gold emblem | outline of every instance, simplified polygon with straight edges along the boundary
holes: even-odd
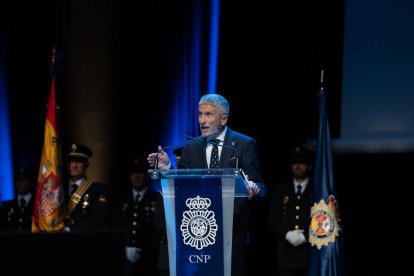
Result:
[[[340,227],[338,222],[339,220],[337,208],[337,204],[334,196],[330,195],[328,204],[322,199],[316,204],[311,208],[311,221],[309,229],[309,241],[312,246],[316,246],[319,250],[323,246],[327,246],[329,242],[335,242],[336,237],[339,235]]]
[[[72,147],[71,145],[72,152],[76,152],[77,148],[76,144],[72,144]]]

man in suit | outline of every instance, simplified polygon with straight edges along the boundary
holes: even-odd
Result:
[[[218,94],[206,94],[200,100],[198,106],[198,118],[200,130],[202,135],[205,139],[194,139],[183,147],[178,168],[183,169],[226,168],[236,168],[237,166],[245,172],[249,188],[249,198],[235,198],[233,225],[232,258],[232,275],[245,275],[246,265],[246,260],[245,256],[248,239],[249,229],[249,217],[250,213],[249,206],[250,202],[264,197],[265,193],[265,189],[259,168],[258,155],[258,148],[256,142],[253,138],[237,132],[231,129],[227,126],[230,106],[227,100],[222,96]],[[159,146],[159,152],[150,154],[147,159],[151,167],[154,167],[157,162],[157,169],[169,169],[171,165],[168,155]],[[218,144],[218,146],[214,151],[214,144]]]
[[[89,166],[89,159],[93,154],[91,149],[83,144],[73,143],[66,157],[67,167],[69,178],[68,186],[66,190],[67,194],[67,206],[64,214],[65,230],[71,232],[78,231],[102,229],[105,225],[109,209],[108,194],[108,189],[106,185],[102,183],[93,181],[87,177],[86,173]]]
[[[147,164],[142,162],[136,157],[129,169],[129,184],[126,190],[120,194],[114,203],[111,211],[110,222],[111,227],[117,229],[121,229],[125,232],[126,238],[127,275],[157,275],[157,262],[161,236],[153,224],[153,218],[156,211],[156,205],[160,194],[149,189],[149,181]]]
[[[15,175],[15,189],[17,196],[16,198],[8,201],[4,201],[1,205],[0,210],[0,230],[7,231],[16,231],[31,232],[32,219],[34,206],[34,196],[33,192],[34,180],[33,175],[31,169],[25,167],[21,167]]]
[[[271,198],[269,214],[269,222],[276,246],[276,268],[279,276],[303,276],[307,275],[309,263],[309,237],[310,211],[312,204],[312,182],[310,178],[310,173],[312,169],[312,163],[310,153],[308,150],[302,147],[296,147],[291,157],[290,168],[293,176],[291,181],[278,186],[275,190]]]

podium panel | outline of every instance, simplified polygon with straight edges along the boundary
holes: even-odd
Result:
[[[149,170],[153,186],[160,190],[163,195],[167,232],[170,272],[170,276],[195,275],[205,276],[216,275],[231,275],[231,258],[234,202],[234,196],[246,197],[249,191],[240,170],[230,169],[220,169],[210,170],[198,169],[196,170]]]

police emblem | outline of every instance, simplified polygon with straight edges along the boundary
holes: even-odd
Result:
[[[311,222],[309,228],[309,241],[312,246],[316,246],[319,250],[323,245],[327,246],[329,242],[334,242],[336,238],[339,234],[340,228],[339,223],[339,215],[335,198],[332,194],[329,198],[329,202],[327,205],[322,198],[319,203],[315,203],[311,210]]]
[[[218,226],[216,222],[215,215],[213,211],[208,210],[211,204],[211,200],[208,198],[201,198],[199,195],[195,198],[188,198],[186,201],[186,206],[191,210],[183,212],[183,216],[180,228],[182,235],[184,244],[188,245],[197,249],[200,250],[206,247],[215,243],[215,239],[218,228]]]

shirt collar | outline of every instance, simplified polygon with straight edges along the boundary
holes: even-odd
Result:
[[[308,178],[303,181],[299,183],[297,180],[294,180],[294,187],[296,192],[297,190],[297,186],[300,184],[302,187],[301,192],[302,190],[302,194],[304,192],[306,188],[309,181],[309,178]]]
[[[139,198],[142,199],[148,189],[148,187],[144,187],[142,190],[138,191],[134,189],[132,189],[133,193],[133,198],[136,198],[137,195],[139,195]]]
[[[18,195],[18,200],[20,203],[20,199],[24,198],[26,202],[26,204],[29,202],[32,196],[32,194],[30,193],[28,193],[24,195]]]
[[[215,139],[220,141],[220,143],[223,143],[224,141],[227,130],[227,127],[224,128],[224,129]]]
[[[78,186],[80,186],[83,182],[85,180],[85,176],[84,178],[79,179],[75,181],[71,179],[69,181],[70,186],[74,185],[74,184]]]

